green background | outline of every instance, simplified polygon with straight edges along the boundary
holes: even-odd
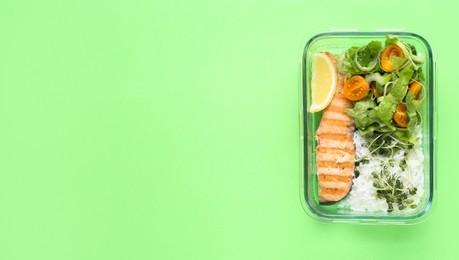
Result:
[[[459,37],[455,23],[459,11],[457,4],[435,1],[386,1],[382,2],[338,1],[116,1],[1,1],[0,10],[0,259],[350,259],[368,257],[372,259],[458,259],[457,239],[459,231],[457,186],[459,177],[454,163],[457,159],[458,89],[456,81]],[[298,90],[300,46],[311,32],[336,28],[405,28],[428,36],[437,52],[439,97],[438,136],[438,202],[431,217],[417,226],[361,226],[320,224],[308,217],[300,205],[299,190]]]

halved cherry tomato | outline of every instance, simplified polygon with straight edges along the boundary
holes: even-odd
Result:
[[[411,83],[409,87],[409,91],[415,95],[416,99],[418,99],[422,89],[422,85],[418,82],[415,81]]]
[[[409,120],[406,112],[407,108],[406,104],[405,103],[401,103],[397,105],[396,110],[393,117],[394,121],[401,127],[406,127],[408,126],[408,122]]]
[[[391,61],[391,57],[394,56],[398,57],[403,58],[404,56],[403,50],[397,45],[395,44],[391,44],[385,48],[381,55],[381,66],[383,70],[387,72],[392,72],[396,70],[392,67]]]
[[[348,99],[354,101],[360,100],[366,96],[369,92],[369,85],[366,81],[362,76],[354,76],[350,78],[344,83],[344,96]]]

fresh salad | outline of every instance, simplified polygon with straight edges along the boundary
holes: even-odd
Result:
[[[348,99],[355,101],[354,108],[346,111],[353,117],[356,126],[362,135],[375,132],[384,133],[393,133],[403,141],[416,144],[417,140],[413,134],[415,127],[421,123],[420,109],[425,95],[422,94],[424,76],[421,66],[423,62],[423,55],[417,52],[414,46],[400,41],[395,37],[386,36],[385,47],[378,41],[373,41],[363,46],[349,48],[341,57],[340,69],[347,75],[348,79],[344,86],[344,94]]]

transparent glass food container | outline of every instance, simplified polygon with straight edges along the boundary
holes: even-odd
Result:
[[[300,195],[302,205],[308,215],[314,219],[328,223],[388,224],[397,224],[402,225],[419,223],[430,214],[436,198],[435,166],[436,148],[436,75],[436,64],[431,46],[422,36],[413,33],[396,31],[381,31],[379,32],[327,32],[318,34],[310,38],[301,50],[300,104]],[[397,35],[400,40],[415,46],[418,52],[423,54],[424,62],[422,66],[425,76],[424,82],[426,95],[420,112],[422,116],[422,150],[424,157],[423,171],[424,179],[424,193],[420,204],[415,210],[407,212],[397,212],[389,213],[385,211],[375,212],[364,212],[338,207],[338,203],[327,205],[320,204],[318,198],[318,185],[316,161],[316,152],[317,142],[315,137],[323,112],[311,113],[307,112],[311,102],[311,71],[312,55],[324,51],[328,51],[338,57],[344,51],[353,46],[362,46],[373,40],[384,42],[388,34]]]

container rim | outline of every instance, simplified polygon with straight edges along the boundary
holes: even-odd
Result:
[[[424,37],[417,33],[400,30],[355,31],[357,30],[343,31],[324,31],[315,33],[306,41],[304,41],[300,48],[299,98],[300,154],[300,195],[302,207],[310,217],[320,222],[331,223],[378,224],[393,224],[408,225],[417,224],[423,221],[430,216],[435,205],[437,194],[436,183],[436,150],[437,118],[436,114],[437,110],[437,82],[435,53],[430,44]],[[427,72],[430,76],[428,80],[429,88],[429,93],[428,97],[429,101],[432,105],[429,109],[428,118],[431,123],[428,125],[430,134],[428,139],[431,145],[431,149],[429,149],[429,156],[432,160],[429,164],[429,180],[431,184],[429,187],[429,195],[427,203],[423,210],[416,214],[412,215],[381,216],[361,215],[340,215],[324,214],[317,211],[310,203],[307,190],[308,185],[307,170],[305,163],[308,155],[307,138],[304,133],[307,128],[307,117],[308,117],[306,97],[307,90],[306,87],[307,79],[305,71],[307,70],[306,57],[308,49],[313,42],[321,37],[334,36],[347,36],[380,37],[388,34],[392,35],[414,37],[421,41],[427,50],[426,56],[426,60],[430,65]]]

